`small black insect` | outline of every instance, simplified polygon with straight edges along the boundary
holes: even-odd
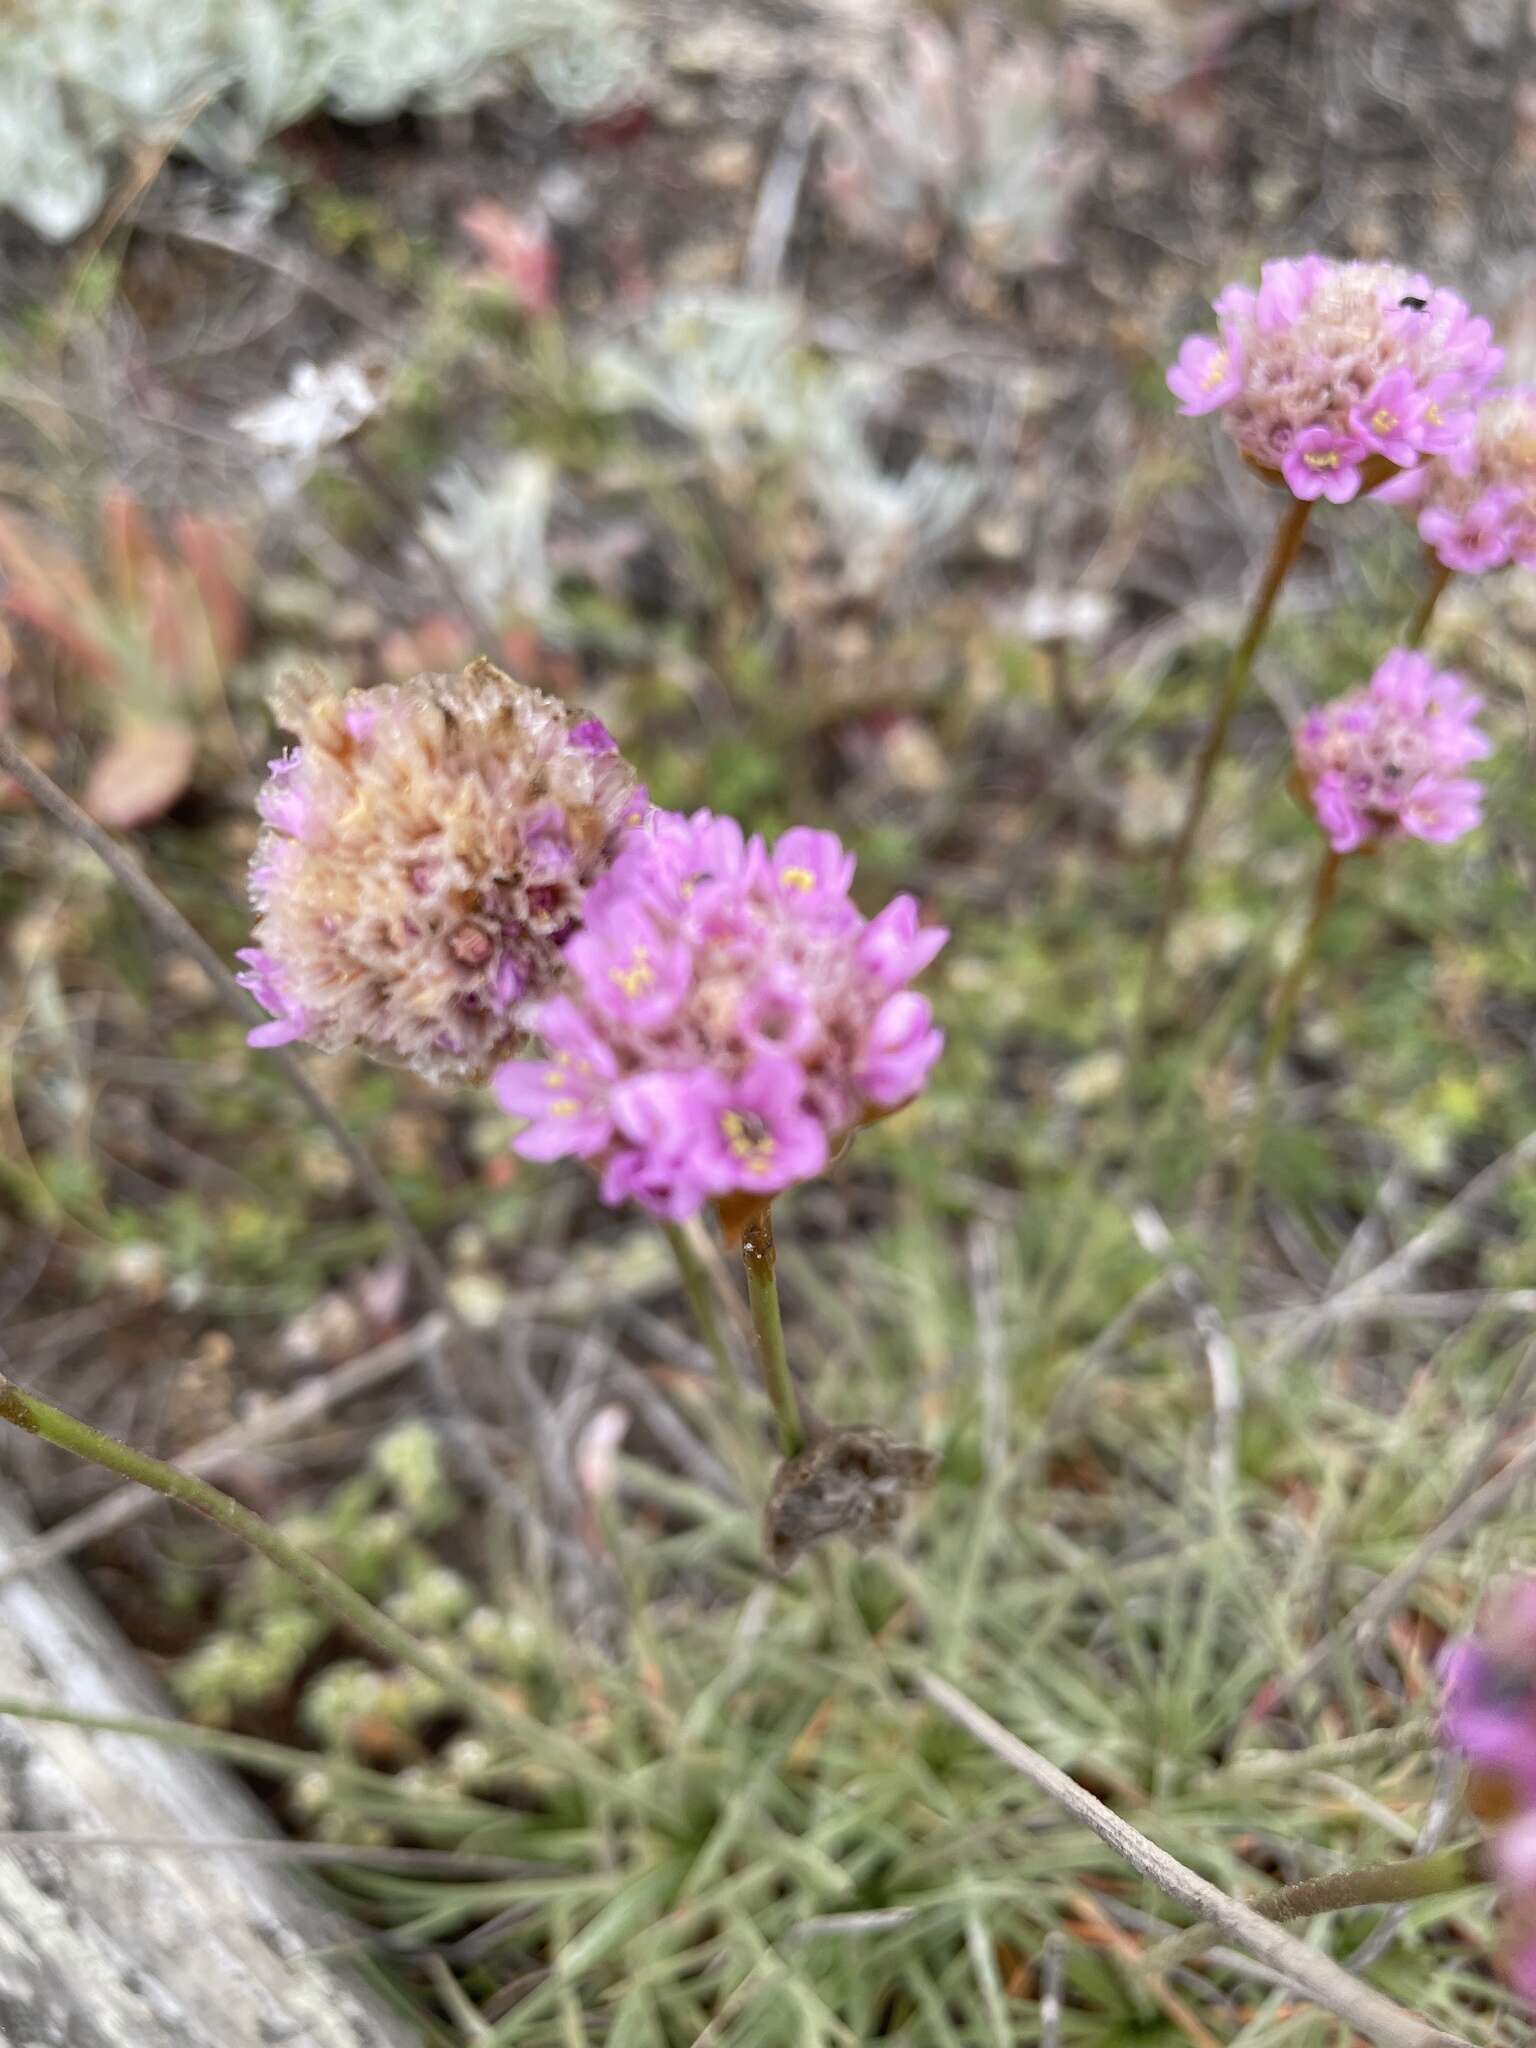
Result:
[[[1427,299],[1412,295],[1408,295],[1401,298],[1399,302],[1400,307],[1416,310],[1425,310],[1427,306]]]

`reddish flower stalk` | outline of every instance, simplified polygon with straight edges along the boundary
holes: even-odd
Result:
[[[1300,499],[1289,502],[1277,528],[1265,573],[1254,600],[1245,631],[1235,650],[1196,761],[1183,820],[1167,861],[1158,916],[1146,957],[1138,1009],[1138,1030],[1144,1033],[1150,1023],[1154,1002],[1163,982],[1166,951],[1171,928],[1183,898],[1186,872],[1212,794],[1215,771],[1224,753],[1233,718],[1283,584],[1299,554],[1311,508],[1310,500]]]

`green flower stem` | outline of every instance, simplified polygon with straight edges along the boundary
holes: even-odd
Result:
[[[717,1305],[708,1270],[686,1225],[665,1223],[661,1226],[672,1250],[695,1323],[713,1362],[730,1416],[744,1455],[751,1458],[759,1440],[753,1421],[748,1392],[736,1362]]]
[[[1409,1902],[1443,1894],[1489,1881],[1481,1844],[1474,1842],[1423,1856],[1402,1859],[1386,1865],[1369,1866],[1300,1882],[1245,1902],[1264,1918],[1279,1924],[1344,1908]],[[1196,1957],[1220,1938],[1219,1930],[1204,1921],[1162,1942],[1145,1955],[1146,1968],[1161,1974]]]
[[[313,1751],[166,1717],[104,1715],[30,1699],[0,1695],[0,1717],[63,1725],[124,1738],[141,1739],[213,1756],[261,1776],[292,1781],[321,1769],[327,1778],[373,1811],[394,1812],[406,1799],[397,1777],[331,1754],[321,1758]],[[433,1828],[464,1827],[505,1820],[505,1808],[463,1793],[454,1803],[434,1799],[429,1822]],[[413,1825],[427,1822],[418,1806],[412,1814]]]
[[[766,1208],[748,1224],[743,1237],[742,1250],[759,1365],[777,1421],[784,1454],[791,1457],[803,1449],[808,1438],[804,1417],[787,1361],[776,1280],[776,1251],[770,1213]]]
[[[258,1774],[295,1779],[322,1767],[328,1772],[388,1787],[393,1781],[388,1777],[337,1758],[318,1759],[316,1753],[229,1731],[161,1717],[96,1714],[46,1701],[0,1695],[0,1716],[74,1727],[79,1729],[161,1742],[215,1756]]]
[[[1286,576],[1297,560],[1312,507],[1311,501],[1291,498],[1278,526],[1264,574],[1196,760],[1193,781],[1182,824],[1166,865],[1162,900],[1144,968],[1138,1016],[1138,1030],[1145,1033],[1164,981],[1164,960],[1171,927],[1182,899],[1185,874],[1212,792],[1214,773],[1224,751],[1233,718]]]
[[[0,1374],[0,1419],[61,1449],[147,1487],[202,1514],[236,1536],[289,1575],[368,1646],[386,1659],[409,1665],[466,1706],[488,1728],[526,1744],[532,1725],[477,1679],[441,1659],[305,1550],[289,1542],[277,1529],[204,1480],[125,1445],[19,1387]]]
[[[1431,566],[1428,584],[1408,626],[1403,644],[1412,649],[1420,648],[1439,601],[1451,579],[1453,570],[1426,549]]]
[[[1252,1208],[1260,1159],[1272,1100],[1275,1065],[1282,1049],[1289,1038],[1299,998],[1314,957],[1319,936],[1336,891],[1344,857],[1327,845],[1318,869],[1307,925],[1296,954],[1277,989],[1256,1077],[1256,1101],[1247,1132],[1243,1161],[1234,1205],[1224,1304],[1229,1310],[1235,1297],[1237,1276]]]

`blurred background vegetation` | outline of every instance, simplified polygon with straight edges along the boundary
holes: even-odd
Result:
[[[1521,1353],[1536,1297],[1529,699],[1536,597],[1519,572],[1452,586],[1433,643],[1492,698],[1489,822],[1465,848],[1401,847],[1351,866],[1284,1072],[1237,1309],[1224,1332],[1209,1311],[1269,987],[1299,935],[1315,838],[1285,789],[1288,720],[1368,675],[1421,588],[1412,530],[1370,503],[1319,516],[1247,703],[1173,954],[1166,1029],[1129,1057],[1136,979],[1193,745],[1274,509],[1208,426],[1176,419],[1162,368],[1221,281],[1305,248],[1420,265],[1495,318],[1519,378],[1536,373],[1536,23],[1522,0],[1077,0],[906,17],[860,0],[552,4],[10,0],[0,130],[0,721],[104,822],[128,833],[176,902],[227,955],[245,940],[243,884],[275,675],[303,661],[357,684],[457,666],[476,650],[607,720],[661,803],[834,827],[858,850],[865,903],[911,888],[955,934],[931,982],[951,1043],[931,1089],[780,1210],[790,1351],[818,1408],[920,1438],[943,1462],[899,1547],[771,1583],[664,1246],[641,1217],[601,1211],[584,1176],[515,1161],[495,1106],[346,1058],[310,1066],[449,1264],[456,1307],[499,1343],[494,1363],[444,1351],[380,1217],[191,964],[165,953],[91,860],[0,785],[0,1366],[161,1455],[244,1431],[221,1481],[567,1737],[560,1764],[494,1754],[413,1676],[375,1667],[213,1532],[157,1507],[79,1549],[79,1563],[191,1717],[276,1744],[257,1773],[287,1827],[338,1845],[398,1843],[511,1859],[495,1879],[335,1868],[366,1965],[440,2042],[1035,2043],[1050,1973],[1065,1987],[1057,2042],[1338,2044],[1341,2031],[1232,1959],[1149,1979],[1157,1900],[904,1691],[899,1658],[915,1649],[1189,1862],[1235,1890],[1389,1854],[1459,1825],[1422,1741],[1437,1643],[1536,1536],[1528,1498],[1442,1549],[1359,1643],[1345,1618],[1529,1433]],[[1488,1901],[1476,1895],[1328,1923],[1322,1937],[1398,1997],[1482,2044],[1526,2038],[1486,1965]],[[103,1479],[16,1440],[0,1466],[50,1526],[96,1501]],[[400,1335],[399,1365],[264,1441],[263,1413]],[[1212,1327],[1235,1347],[1242,1407],[1212,1418]]]

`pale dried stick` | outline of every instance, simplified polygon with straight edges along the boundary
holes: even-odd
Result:
[[[937,1708],[1096,1835],[1139,1874],[1180,1905],[1277,1970],[1300,1991],[1383,2048],[1472,2048],[1464,2039],[1439,2030],[1351,1976],[1338,1963],[1284,1931],[1186,1867],[941,1678],[925,1671],[915,1674],[921,1690]]]

